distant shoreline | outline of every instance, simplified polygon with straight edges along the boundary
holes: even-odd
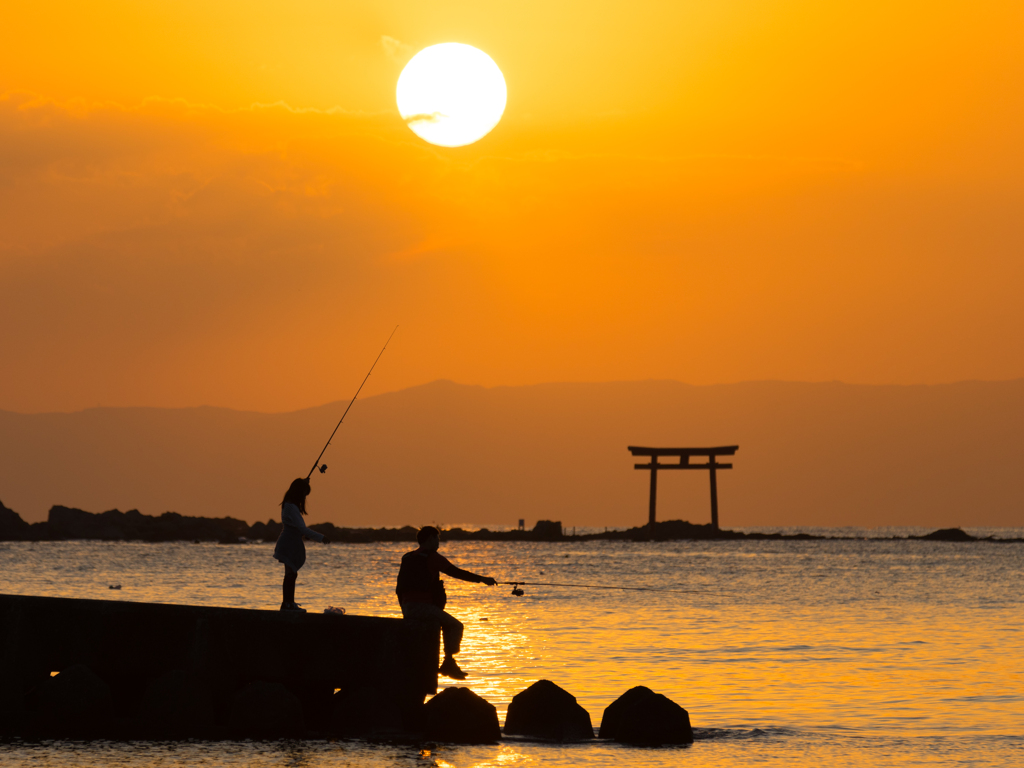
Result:
[[[190,541],[229,544],[276,541],[282,527],[280,522],[272,520],[250,524],[234,518],[187,517],[170,511],[158,516],[145,515],[135,510],[94,513],[58,505],[50,509],[47,521],[30,524],[0,502],[0,541],[58,541],[81,540],[162,542]],[[842,537],[797,533],[740,532],[677,520],[658,522],[652,527],[641,526],[628,529],[581,534],[567,533],[559,521],[540,520],[532,529],[493,531],[485,528],[471,531],[456,527],[443,531],[447,541],[574,542],[601,540],[616,541],[739,540],[904,540],[1011,543],[1024,541],[1020,538],[975,537],[958,528],[942,529],[920,536],[864,537]],[[396,528],[346,528],[327,522],[309,526],[335,543],[415,542],[417,529],[411,526]]]

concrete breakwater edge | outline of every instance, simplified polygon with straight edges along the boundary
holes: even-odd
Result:
[[[424,698],[436,694],[439,629],[436,623],[387,618],[28,596],[0,595],[0,738],[62,738],[130,740],[324,738],[365,738],[404,741],[432,740],[460,743],[492,743],[502,738],[495,707],[466,687],[450,687],[424,704]],[[635,686],[609,705],[602,718],[600,737],[637,745],[685,744],[694,741],[688,714],[681,706],[643,686]],[[543,679],[512,698],[504,730],[509,735],[558,741],[583,741],[595,738],[590,716],[570,693]]]
[[[166,512],[158,516],[145,515],[136,510],[95,513],[59,505],[50,508],[47,521],[30,524],[0,502],[0,541],[51,541],[84,540],[167,542],[174,541],[213,541],[229,544],[251,541],[275,542],[281,530],[281,523],[275,520],[250,524],[235,518],[211,518],[183,516],[175,512]],[[718,529],[709,524],[695,524],[679,520],[670,520],[626,529],[576,535],[567,531],[559,521],[540,520],[529,530],[468,530],[453,528],[444,530],[444,538],[449,541],[564,541],[617,540],[621,541],[722,540],[794,540],[831,538],[805,533],[792,534],[747,532]],[[310,526],[336,543],[416,542],[416,528],[411,526],[396,528],[347,528],[328,523],[317,523]],[[1024,539],[975,537],[957,528],[938,530],[922,536],[892,537],[922,540],[1020,542]]]

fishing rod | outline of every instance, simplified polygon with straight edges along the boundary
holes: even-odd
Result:
[[[627,587],[604,585],[596,585],[555,583],[523,582],[496,582],[500,584],[513,586],[512,595],[521,596],[525,593],[518,587],[523,586],[546,586],[591,589],[603,589],[637,591],[649,591],[688,594],[716,594],[723,595],[729,593],[715,592],[709,592],[705,590],[683,590],[646,587]]]
[[[335,428],[324,447],[318,456],[306,478],[307,482],[315,470],[319,469],[321,474],[325,473],[327,469],[327,465],[325,464],[318,466],[321,459],[347,414],[357,398],[361,390],[365,384],[394,334],[397,330],[398,326],[397,324],[394,329],[363,380]]]

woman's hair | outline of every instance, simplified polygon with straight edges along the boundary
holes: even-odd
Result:
[[[301,514],[306,515],[305,500],[311,491],[311,487],[308,479],[302,478],[296,478],[290,485],[281,503],[282,508],[287,503],[293,504],[300,510]]]

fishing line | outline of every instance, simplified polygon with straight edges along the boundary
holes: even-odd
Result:
[[[319,469],[321,474],[325,473],[327,469],[327,465],[325,464],[318,466],[321,458],[344,420],[346,416],[372,372],[394,334],[397,330],[398,326],[397,324],[363,380],[328,440],[324,447],[318,456],[306,478],[307,482],[315,470]]]
[[[662,588],[638,587],[628,587],[604,585],[593,585],[557,583],[523,582],[496,582],[500,584],[513,586],[513,595],[521,596],[525,593],[518,587],[522,586],[546,586],[575,588],[594,589],[640,591],[649,591],[688,594],[710,594],[727,595],[727,593],[704,590],[682,590]]]

